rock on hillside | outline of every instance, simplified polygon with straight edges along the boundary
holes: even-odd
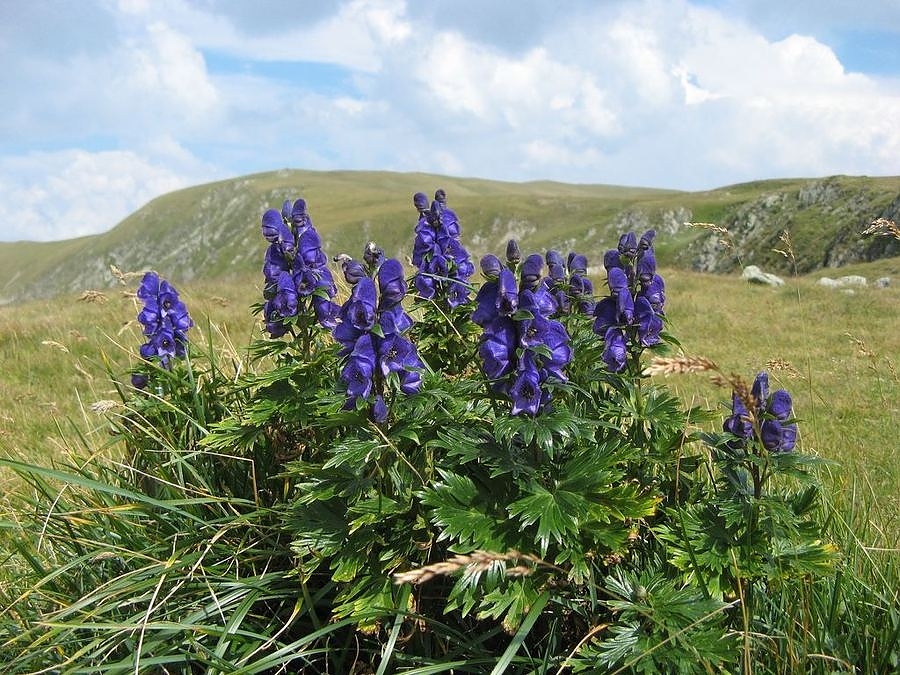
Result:
[[[863,179],[833,177],[803,183],[799,189],[772,191],[736,207],[716,224],[727,228],[732,250],[720,243],[722,235],[714,233],[704,234],[683,250],[677,258],[699,272],[729,272],[751,263],[784,272],[794,272],[804,273],[823,268],[831,268],[900,255],[900,242],[894,238],[862,235],[863,231],[877,218],[900,221],[900,195],[875,189]],[[789,235],[789,244],[781,235],[786,231]]]

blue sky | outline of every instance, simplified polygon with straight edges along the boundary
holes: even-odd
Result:
[[[368,0],[0,0],[0,240],[56,240],[105,231],[153,197],[181,187],[252,172],[283,168],[421,171],[518,181],[539,179],[701,190],[754,179],[837,174],[900,175],[900,0]]]

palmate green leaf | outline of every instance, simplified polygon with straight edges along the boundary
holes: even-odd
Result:
[[[322,468],[326,470],[347,465],[350,470],[356,472],[367,465],[375,461],[383,447],[383,443],[379,440],[359,438],[355,434],[332,446],[329,450],[330,457],[324,464]]]
[[[355,582],[347,585],[338,594],[333,612],[335,618],[353,618],[362,627],[373,627],[380,619],[397,611],[407,611],[406,607],[397,606],[398,598],[404,595],[402,587],[395,586],[387,575],[371,574],[366,574],[356,577]]]
[[[443,469],[439,469],[442,480],[420,494],[422,504],[432,508],[430,516],[432,523],[442,530],[438,539],[455,541],[477,548],[489,550],[504,550],[509,546],[504,542],[503,532],[507,523],[506,513],[496,510],[488,496],[481,493],[472,479]]]
[[[577,438],[592,439],[594,429],[598,426],[598,422],[580,418],[565,407],[559,406],[547,411],[538,416],[532,417],[525,415],[511,416],[500,416],[494,422],[494,434],[497,441],[506,446],[518,437],[526,446],[533,443],[552,459],[557,448],[571,443]]]
[[[506,630],[514,630],[520,625],[524,617],[538,601],[541,595],[535,579],[527,576],[511,579],[507,579],[501,584],[485,594],[479,605],[477,616],[481,619],[497,619],[504,616],[503,622]]]
[[[591,504],[582,495],[562,489],[556,489],[551,492],[539,485],[530,486],[531,494],[512,503],[508,508],[510,516],[519,520],[523,527],[529,527],[535,523],[539,524],[533,540],[539,545],[542,555],[546,554],[551,540],[561,545],[571,536],[577,535],[580,525],[590,516]]]

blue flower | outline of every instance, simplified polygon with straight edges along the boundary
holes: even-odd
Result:
[[[757,438],[766,450],[777,453],[794,450],[797,438],[797,425],[792,420],[792,400],[790,394],[783,388],[770,393],[767,372],[761,371],[755,378],[750,394],[752,409],[748,407],[735,391],[732,396],[732,414],[723,422],[723,430],[737,437],[728,443],[733,447],[742,447],[747,441]]]
[[[550,379],[561,381],[566,379],[564,369],[571,359],[568,333],[560,322],[550,318],[556,307],[553,296],[540,281],[543,259],[540,255],[531,255],[523,262],[518,286],[512,269],[502,265],[496,256],[484,256],[481,265],[487,279],[478,292],[472,320],[483,328],[478,350],[483,370],[494,392],[507,396],[512,404],[512,414],[537,415],[551,399],[545,385]],[[512,242],[509,248],[514,257],[519,255],[517,246],[513,247]]]
[[[512,401],[512,407],[511,414],[516,415],[523,413],[534,416],[539,412],[542,400],[541,375],[531,356],[523,358],[514,380],[509,389],[509,395]]]
[[[501,263],[499,258],[492,253],[489,253],[482,258],[479,264],[481,267],[481,273],[489,279],[495,279],[500,276],[500,272],[503,268],[503,263]]]
[[[604,338],[605,345],[601,358],[611,372],[619,372],[623,370],[626,364],[627,356],[627,346],[626,337],[623,329],[617,326],[610,326],[606,331]]]
[[[379,309],[383,310],[392,308],[400,303],[406,295],[407,287],[401,263],[395,259],[387,259],[378,269],[377,275],[379,290]]]
[[[285,201],[280,212],[274,209],[267,210],[262,216],[262,234],[270,243],[265,255],[263,270],[265,280],[263,313],[267,330],[272,337],[280,337],[289,331],[289,320],[296,316],[310,314],[324,327],[333,327],[339,307],[331,301],[337,292],[331,272],[327,266],[327,257],[322,250],[321,240],[310,219],[304,199]]]
[[[625,233],[620,238],[616,249],[607,251],[604,258],[610,295],[596,303],[593,308],[594,322],[593,331],[605,339],[613,340],[613,344],[607,343],[603,359],[609,369],[618,372],[624,369],[629,353],[637,357],[642,349],[659,344],[662,338],[665,292],[664,282],[657,273],[653,242],[656,232],[650,229],[638,239],[634,232]],[[582,263],[573,259],[571,263],[580,267]]]
[[[371,336],[363,333],[357,340],[341,373],[341,379],[346,383],[348,396],[354,405],[358,398],[367,398],[372,391],[375,368],[376,355]]]
[[[193,324],[185,305],[180,299],[177,290],[154,272],[148,272],[143,277],[136,294],[144,305],[137,316],[147,340],[140,347],[140,354],[144,359],[157,361],[164,368],[170,368],[173,358],[186,356],[186,332]],[[146,385],[147,377],[139,372],[132,379],[134,385],[140,388]]]
[[[439,188],[429,208],[427,198],[421,191],[414,195],[413,202],[420,216],[415,227],[415,239],[413,248],[412,263],[418,269],[413,281],[419,297],[425,299],[438,299],[452,309],[468,301],[469,291],[467,281],[475,270],[468,252],[459,240],[460,228],[456,213],[446,205],[446,193]]]

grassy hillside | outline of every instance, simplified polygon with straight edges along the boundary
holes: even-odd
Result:
[[[900,244],[887,237],[864,237],[859,233],[876,217],[898,218],[900,211],[900,177],[761,181],[695,193],[599,185],[574,185],[551,182],[512,183],[411,173],[280,170],[188,188],[156,198],[104,234],[53,243],[0,243],[0,303],[113,286],[110,264],[125,270],[157,269],[174,279],[226,278],[258,270],[265,243],[258,230],[261,213],[288,198],[304,197],[329,254],[359,252],[361,240],[374,239],[391,255],[405,255],[416,216],[410,200],[416,190],[431,194],[439,186],[447,191],[450,205],[459,213],[467,245],[475,256],[501,249],[510,236],[526,240],[536,249],[578,249],[596,261],[622,230],[656,228],[662,233],[658,254],[661,262],[682,268],[722,272],[751,262],[786,272],[789,263],[775,252],[781,231],[788,229],[798,251],[797,268],[806,271],[900,255]],[[728,228],[734,248],[723,251],[716,233],[684,226],[685,221],[712,222]]]

